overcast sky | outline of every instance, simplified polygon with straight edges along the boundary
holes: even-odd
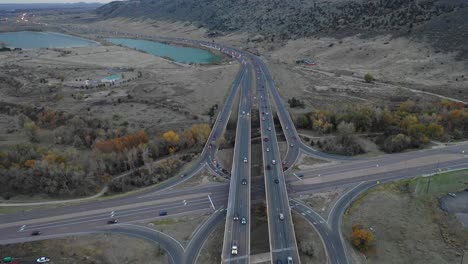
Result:
[[[11,4],[34,3],[36,4],[41,3],[69,3],[84,2],[88,2],[88,3],[92,2],[107,3],[112,1],[110,0],[0,0],[0,4],[7,4],[5,3]]]

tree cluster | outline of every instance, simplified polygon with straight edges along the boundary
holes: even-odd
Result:
[[[295,98],[296,97],[292,97],[292,98],[288,100],[289,106],[292,108],[304,108],[304,102],[300,100]]]
[[[351,136],[355,132],[339,133],[340,124],[351,124],[357,133],[378,133],[382,135],[376,138],[376,143],[386,152],[398,152],[410,148],[417,148],[434,139],[443,141],[464,139],[468,137],[468,109],[464,104],[442,100],[436,103],[419,103],[412,101],[403,102],[393,110],[369,105],[351,105],[339,110],[335,109],[329,110],[315,110],[309,113],[300,115],[295,118],[295,122],[298,127],[310,129],[319,134],[338,134],[337,138],[330,142],[320,142],[326,147],[335,144],[356,149],[354,145],[355,139]],[[355,151],[344,151],[350,153]]]
[[[48,150],[42,147],[26,144],[20,144],[12,147],[4,152],[0,152],[0,194],[3,198],[7,199],[19,193],[31,195],[38,194],[45,194],[51,196],[55,196],[68,197],[89,195],[96,192],[101,184],[96,174],[89,171],[89,167],[79,163],[76,151],[71,148],[62,152],[54,150]]]
[[[95,147],[99,151],[104,153],[117,152],[121,152],[125,150],[131,149],[138,146],[142,144],[146,144],[148,141],[148,134],[144,131],[140,131],[133,134],[128,135],[108,140],[98,141],[96,142]]]

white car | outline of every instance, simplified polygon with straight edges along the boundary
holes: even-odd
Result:
[[[50,258],[48,257],[41,257],[37,259],[36,262],[39,263],[45,263],[50,262]]]
[[[242,115],[245,115],[247,113],[244,111],[242,111]]]
[[[245,156],[243,162],[246,163],[247,163],[247,158]]]
[[[275,165],[276,164],[276,160],[272,160],[272,164]]]
[[[269,152],[271,150],[268,148],[266,148],[266,152]]]
[[[271,131],[271,127],[268,127],[268,131]]]
[[[279,214],[279,219],[282,220],[284,220],[284,214],[282,213]]]

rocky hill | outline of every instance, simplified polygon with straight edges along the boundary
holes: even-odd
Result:
[[[282,41],[294,38],[316,35],[325,35],[343,36],[360,33],[369,34],[381,34],[390,33],[398,35],[409,35],[431,41],[437,49],[461,51],[461,57],[468,57],[468,1],[463,0],[304,0],[151,0],[129,0],[131,1],[112,2],[97,9],[97,13],[104,18],[123,17],[179,20],[193,22],[208,29],[212,36],[225,32],[242,31],[263,35],[267,41]]]

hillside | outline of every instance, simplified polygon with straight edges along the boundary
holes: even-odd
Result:
[[[103,18],[125,17],[130,18],[144,18],[188,21],[200,26],[207,28],[212,36],[228,32],[239,31],[245,31],[253,34],[260,33],[269,41],[281,42],[286,40],[315,35],[347,36],[362,33],[366,35],[384,34],[389,33],[396,35],[409,35],[432,42],[436,48],[444,51],[459,50],[461,59],[468,57],[468,49],[465,44],[468,40],[468,2],[463,0],[336,0],[332,1],[312,0],[206,0],[132,0],[121,2],[112,2],[97,9],[97,13]]]

